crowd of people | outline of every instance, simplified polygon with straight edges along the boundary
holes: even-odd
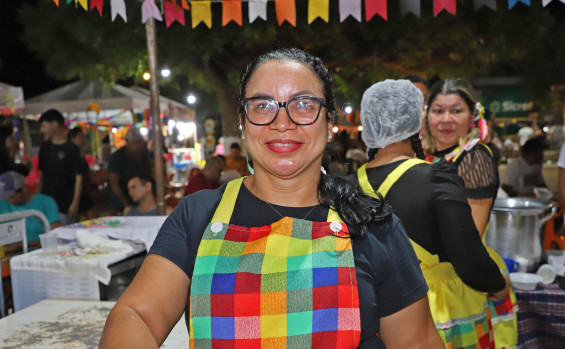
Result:
[[[540,174],[544,143],[535,138],[523,143],[521,157],[509,164],[500,180],[496,148],[488,145],[485,112],[469,82],[459,79],[444,79],[430,86],[425,79],[415,76],[378,82],[365,91],[361,104],[362,136],[332,132],[337,114],[332,78],[321,60],[297,49],[279,49],[259,56],[249,63],[240,80],[239,119],[242,140],[224,148],[223,140],[203,168],[190,171],[183,199],[169,214],[136,277],[110,313],[99,347],[158,347],[185,312],[191,347],[252,347],[469,348],[511,348],[517,346],[516,301],[503,259],[483,242],[493,204],[501,188],[509,196],[531,196],[534,188],[546,186]],[[90,171],[81,151],[87,139],[80,127],[68,131],[61,113],[50,109],[38,119],[44,139],[39,152],[40,184],[36,193],[25,182],[30,170],[14,161],[15,142],[10,128],[0,127],[0,163],[0,214],[31,208],[42,210],[53,227],[99,214],[87,187]],[[153,162],[139,129],[128,128],[123,147],[106,156],[108,173],[107,202],[110,215],[145,216],[158,214]],[[28,241],[36,244],[43,227],[29,224]]]

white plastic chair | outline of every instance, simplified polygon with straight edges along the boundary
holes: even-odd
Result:
[[[22,241],[23,248],[23,252],[27,254],[28,246],[25,225],[25,218],[30,217],[35,217],[39,219],[43,225],[44,233],[47,233],[50,229],[50,225],[45,215],[41,211],[35,210],[24,210],[26,211],[12,212],[13,213],[0,214],[0,246],[4,246],[10,244]],[[1,317],[6,317],[2,279],[0,275],[0,311]]]

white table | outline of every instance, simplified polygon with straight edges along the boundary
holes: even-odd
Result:
[[[26,349],[39,348],[44,349],[57,348],[97,348],[107,316],[115,303],[99,301],[76,301],[47,299],[33,305],[21,311],[0,319],[0,348],[7,349]],[[161,347],[166,349],[175,348],[188,348],[188,333],[183,315]]]

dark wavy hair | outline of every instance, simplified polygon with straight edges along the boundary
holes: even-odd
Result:
[[[367,234],[369,224],[385,220],[392,214],[390,206],[384,202],[382,198],[376,199],[365,195],[355,180],[341,176],[327,174],[321,176],[318,186],[318,198],[322,205],[334,208],[343,220],[351,229],[351,238],[361,238]],[[243,101],[246,95],[247,84],[255,71],[259,66],[269,61],[291,61],[300,63],[312,70],[322,84],[325,102],[325,114],[327,122],[332,122],[336,114],[335,99],[333,91],[333,80],[329,72],[320,59],[312,56],[302,50],[294,48],[285,48],[271,51],[257,57],[248,64],[240,80],[239,115],[243,127],[246,120],[243,108]],[[328,148],[326,147],[324,158],[328,157]]]

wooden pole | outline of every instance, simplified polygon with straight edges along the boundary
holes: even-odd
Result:
[[[164,172],[162,152],[162,129],[160,116],[158,76],[157,59],[156,28],[154,19],[150,18],[146,23],[146,32],[148,55],[148,64],[150,76],[150,101],[152,120],[152,132],[154,157],[157,210],[159,215],[165,215],[164,192]]]

